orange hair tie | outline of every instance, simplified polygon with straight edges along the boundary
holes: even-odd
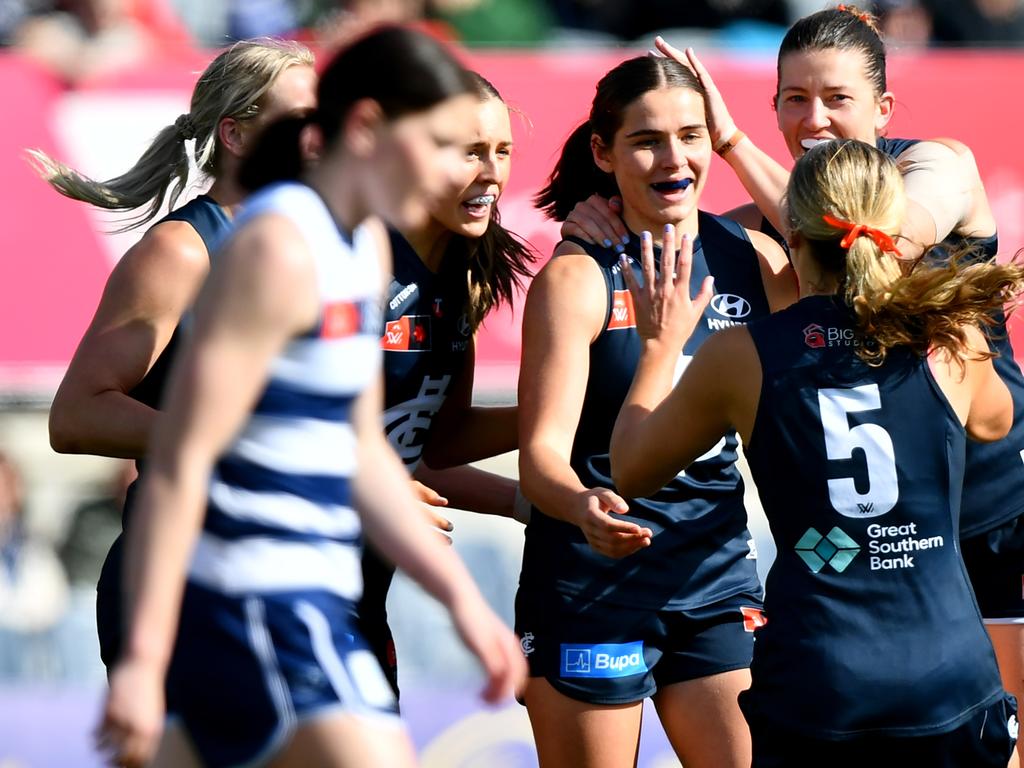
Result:
[[[861,236],[869,237],[884,252],[892,253],[898,256],[902,256],[891,236],[877,229],[861,224],[855,224],[841,220],[828,214],[822,216],[824,222],[838,229],[846,231],[846,233],[840,242],[842,249],[849,249],[857,238]]]
[[[850,13],[866,23],[870,22],[870,14],[866,12],[857,12],[855,9],[844,4],[839,4],[837,7],[837,11]]]

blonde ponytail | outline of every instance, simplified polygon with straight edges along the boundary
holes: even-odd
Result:
[[[193,91],[189,112],[178,117],[175,123],[162,129],[136,163],[124,174],[105,181],[93,180],[39,150],[28,150],[28,156],[39,174],[62,195],[108,210],[141,212],[129,219],[121,231],[146,224],[158,214],[165,200],[174,208],[188,181],[190,164],[187,142],[195,140],[193,151],[196,166],[203,175],[216,177],[218,172],[217,131],[222,119],[248,120],[258,116],[265,96],[281,73],[292,65],[312,66],[314,62],[311,52],[298,43],[265,39],[238,42],[216,57],[201,75]]]
[[[835,277],[848,304],[855,311],[860,342],[856,353],[870,365],[881,365],[892,347],[903,346],[925,355],[932,348],[944,348],[959,360],[974,352],[969,349],[963,329],[964,325],[992,326],[996,313],[1024,289],[1024,269],[1018,265],[979,261],[969,248],[937,259],[931,250],[918,260],[902,259],[895,242],[907,208],[902,179],[895,161],[872,146],[855,140],[841,140],[815,146],[797,162],[789,182],[786,199],[790,228],[807,242],[807,250],[824,273]]]

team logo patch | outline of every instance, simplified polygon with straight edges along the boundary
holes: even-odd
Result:
[[[319,336],[326,339],[347,337],[354,334],[360,330],[362,322],[362,312],[360,306],[353,303],[340,301],[326,304],[323,309]]]
[[[819,573],[826,564],[830,565],[836,572],[841,573],[848,567],[860,550],[860,546],[848,535],[836,526],[823,537],[814,527],[808,529],[794,547],[797,553],[813,573]]]
[[[751,311],[750,303],[742,297],[734,294],[724,293],[713,295],[710,304],[711,308],[718,314],[724,317],[732,319],[737,319],[745,317],[749,315]]]
[[[824,330],[819,324],[812,324],[803,329],[805,343],[808,347],[816,349],[824,347],[826,343],[824,334]]]
[[[648,668],[644,658],[642,641],[617,644],[561,644],[560,661],[560,678],[619,678],[647,672]]]
[[[385,325],[384,334],[381,341],[382,348],[387,351],[429,351],[431,347],[431,319],[429,315],[405,315],[398,319],[389,321]]]
[[[767,619],[763,611],[759,608],[748,606],[740,606],[740,611],[743,616],[744,630],[748,632],[753,632],[757,629],[767,624]]]
[[[534,634],[531,632],[525,632],[520,641],[522,651],[525,656],[531,655],[535,651],[534,640]]]
[[[607,330],[623,329],[636,327],[635,314],[632,298],[628,290],[614,290],[612,296],[612,305]]]

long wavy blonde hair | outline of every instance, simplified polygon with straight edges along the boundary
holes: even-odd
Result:
[[[136,163],[122,175],[105,181],[93,180],[39,150],[29,150],[28,154],[40,175],[56,190],[67,197],[109,210],[132,211],[146,207],[121,229],[126,230],[145,224],[156,216],[169,192],[169,205],[173,208],[187,184],[189,172],[188,140],[195,139],[193,152],[196,166],[204,175],[216,177],[219,171],[218,127],[222,119],[250,120],[259,115],[265,96],[283,71],[295,65],[313,66],[314,58],[310,51],[299,43],[264,38],[238,42],[218,55],[201,75],[192,93],[189,112],[161,130]]]
[[[825,273],[836,278],[848,305],[854,309],[860,341],[857,354],[870,365],[881,365],[892,347],[908,347],[922,355],[935,348],[946,349],[954,359],[963,360],[967,355],[992,356],[991,351],[970,350],[963,327],[967,325],[986,327],[995,324],[998,314],[1024,290],[1024,269],[1018,263],[1002,264],[978,259],[978,253],[966,246],[949,254],[944,246],[934,246],[918,259],[904,259],[869,236],[857,236],[847,249],[840,244],[849,230],[827,221],[825,217],[878,230],[896,241],[906,210],[903,181],[895,161],[869,144],[853,140],[838,140],[816,146],[796,162],[785,197],[790,229],[805,240],[809,252]]]

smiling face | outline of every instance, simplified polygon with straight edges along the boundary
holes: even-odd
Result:
[[[381,126],[380,140],[370,164],[372,181],[368,186],[370,209],[399,229],[422,227],[429,219],[428,201],[437,199],[447,190],[466,185],[468,176],[464,153],[471,139],[467,127],[472,123],[478,104],[476,97],[467,94],[450,98],[428,110],[408,115]]]
[[[479,103],[471,123],[472,136],[464,151],[465,173],[466,180],[450,189],[431,204],[431,215],[433,222],[443,229],[468,238],[479,238],[485,233],[490,223],[494,207],[509,179],[511,168],[512,136],[508,107],[499,98],[487,98]]]
[[[603,171],[613,173],[623,199],[624,219],[633,232],[648,230],[658,239],[665,224],[671,223],[691,232],[696,232],[697,205],[706,180],[712,152],[706,120],[704,102],[700,94],[687,88],[667,87],[648,91],[627,106],[610,148],[603,145],[596,136],[592,141],[595,162]]]
[[[814,51],[796,51],[783,55],[779,65],[779,90],[776,101],[777,121],[791,155],[796,159],[818,141],[834,139],[854,139],[873,144],[892,116],[894,97],[888,92],[879,95],[867,74],[865,53],[855,49],[828,48]]]

